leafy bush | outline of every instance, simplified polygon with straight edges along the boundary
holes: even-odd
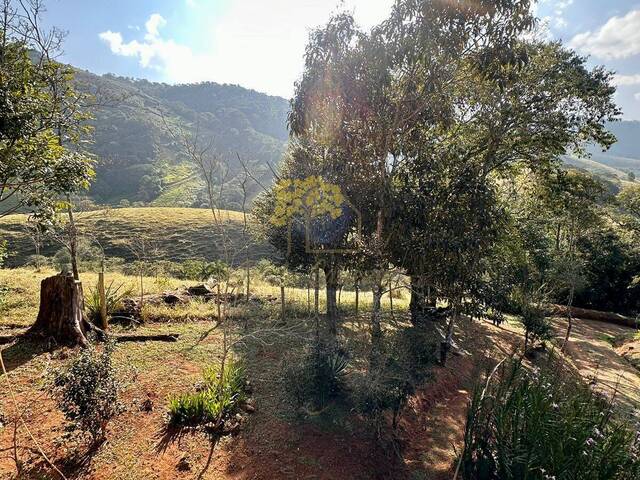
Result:
[[[35,255],[31,255],[27,258],[26,265],[35,268],[38,270],[42,268],[50,265],[51,259],[43,255],[37,255],[33,254]]]
[[[309,405],[312,409],[321,409],[325,406],[344,389],[348,363],[348,359],[345,355],[334,348],[329,348],[321,342],[315,342],[299,362],[292,362],[285,368],[283,378],[285,390],[290,396],[297,406]]]
[[[537,371],[529,371],[519,361],[511,361],[498,370],[487,386],[480,385],[476,388],[468,414],[461,463],[463,478],[471,480],[488,479],[579,479],[584,480],[609,479],[628,480],[640,478],[640,436],[617,418],[610,404],[582,383],[578,373],[571,371],[552,355]]]
[[[115,286],[113,280],[109,285],[105,287],[106,308],[107,316],[110,317],[115,312],[122,308],[122,303],[125,298],[129,297],[134,293],[130,287],[126,287],[122,284]],[[85,295],[85,307],[87,315],[92,322],[97,323],[100,317],[100,298],[98,286],[97,285],[93,288],[89,288],[89,293]]]
[[[59,407],[67,420],[72,421],[72,427],[90,434],[95,443],[105,438],[108,421],[120,411],[121,407],[118,398],[121,385],[116,376],[116,372],[112,364],[112,355],[115,343],[107,342],[101,352],[90,346],[82,350],[69,366],[59,370],[55,373],[52,391]]]
[[[203,373],[204,384],[202,389],[197,392],[183,394],[170,398],[168,407],[171,424],[185,426],[194,426],[204,424],[213,424],[214,428],[219,428],[226,417],[231,416],[238,404],[246,399],[245,387],[246,379],[243,367],[230,359],[222,370],[218,365],[207,367]]]
[[[5,262],[8,255],[8,242],[5,240],[2,241],[0,241],[0,269],[4,265],[4,261]]]
[[[394,429],[399,414],[409,397],[430,376],[430,368],[436,363],[438,348],[435,335],[427,329],[413,327],[401,330],[393,340],[388,353],[376,368],[372,368],[364,375],[356,379],[353,386],[353,400],[357,411],[371,420],[380,428],[386,411],[391,411]]]
[[[523,306],[521,310],[521,321],[525,329],[525,347],[537,341],[543,341],[550,340],[552,336],[552,328],[550,323],[541,307],[533,304]]]
[[[229,274],[229,267],[224,262],[217,260],[218,261],[209,262],[199,259],[192,259],[185,261],[182,265],[180,275],[181,278],[189,280],[206,281],[214,281],[214,282],[226,280]]]

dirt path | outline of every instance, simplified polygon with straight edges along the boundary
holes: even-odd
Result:
[[[599,390],[608,395],[616,394],[617,400],[623,408],[636,409],[640,406],[640,373],[630,363],[617,353],[607,337],[632,333],[634,329],[607,323],[589,320],[576,319],[573,326],[570,341],[568,345],[567,352],[572,362],[579,371],[589,380],[594,379]],[[554,324],[558,337],[563,338],[567,325],[567,320],[556,318]]]

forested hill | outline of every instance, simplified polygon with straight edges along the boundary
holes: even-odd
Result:
[[[289,104],[284,98],[267,95],[238,86],[207,83],[184,85],[170,85],[106,75],[100,76],[84,71],[77,71],[76,78],[81,89],[99,93],[105,105],[95,110],[93,142],[89,149],[98,157],[97,176],[89,194],[96,203],[114,204],[123,200],[163,206],[199,206],[204,202],[202,182],[197,172],[165,130],[162,119],[152,112],[161,110],[172,124],[198,124],[200,137],[206,141],[212,139],[216,150],[229,162],[231,169],[225,194],[225,207],[232,208],[241,200],[237,184],[239,169],[237,155],[252,165],[255,175],[270,176],[267,163],[276,164],[280,158],[287,140],[286,118]]]
[[[185,85],[170,85],[107,75],[100,76],[84,71],[77,71],[76,78],[81,89],[100,93],[106,100],[106,105],[95,110],[93,142],[89,149],[97,156],[97,177],[90,190],[91,199],[98,204],[117,204],[122,201],[157,206],[198,207],[205,205],[203,182],[197,170],[167,133],[160,117],[151,113],[160,109],[173,124],[198,124],[201,139],[212,139],[216,150],[225,157],[231,168],[223,193],[223,208],[239,209],[241,204],[240,171],[237,154],[252,165],[253,174],[268,182],[271,172],[267,164],[276,165],[280,159],[287,141],[286,119],[289,106],[286,99],[267,95],[235,85],[222,85],[211,82]],[[640,177],[640,121],[611,123],[610,127],[619,140],[607,153],[594,148],[590,159],[564,158],[567,163],[607,178],[625,180],[629,171]],[[254,184],[249,194],[254,196],[260,188]]]

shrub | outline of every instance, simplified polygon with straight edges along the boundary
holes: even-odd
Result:
[[[37,255],[33,254],[35,255],[31,255],[27,258],[26,265],[32,267],[33,267],[39,270],[43,267],[49,266],[51,261],[49,258],[43,255]]]
[[[122,308],[122,303],[125,298],[129,297],[134,293],[130,287],[125,287],[124,284],[114,285],[113,280],[109,285],[105,287],[106,308],[107,316],[109,317]],[[98,286],[97,285],[93,288],[89,287],[89,293],[85,295],[85,307],[87,315],[92,322],[97,323],[100,317],[100,298]]]
[[[541,307],[531,304],[521,307],[521,321],[525,329],[525,351],[528,345],[535,343],[537,341],[543,341],[550,340],[552,336],[552,328],[550,323]]]
[[[314,409],[321,409],[325,406],[344,389],[344,382],[347,371],[348,359],[343,353],[334,348],[328,348],[323,342],[318,341],[307,351],[299,362],[293,362],[285,368],[283,379],[285,390],[297,406],[307,405]]]
[[[101,352],[90,346],[82,350],[69,366],[59,370],[55,373],[52,390],[58,406],[74,429],[90,434],[94,442],[105,439],[108,421],[120,411],[121,406],[118,400],[118,396],[121,386],[116,376],[116,372],[112,364],[112,355],[115,343],[107,342]]]
[[[504,480],[528,478],[536,480],[551,479],[640,479],[640,446],[638,434],[618,419],[612,409],[612,405],[596,394],[582,382],[578,373],[571,371],[552,355],[537,371],[527,370],[520,361],[511,361],[498,370],[487,386],[478,385],[473,396],[466,423],[464,448],[461,460],[463,478],[471,480],[497,478]]]
[[[0,269],[4,265],[4,261],[5,262],[8,255],[8,243],[6,240],[2,240],[1,242],[0,240]]]
[[[213,262],[208,262],[204,260],[196,259],[191,259],[184,262],[181,269],[181,278],[189,280],[206,281],[223,281],[227,279],[229,274],[229,267],[223,262],[218,260]]]
[[[204,385],[202,389],[197,392],[183,394],[170,398],[168,407],[171,424],[183,426],[193,426],[212,423],[214,428],[219,428],[225,419],[231,415],[239,404],[246,399],[245,389],[246,379],[243,367],[232,360],[228,360],[223,370],[218,364],[207,368],[203,372]]]
[[[378,429],[382,428],[385,412],[390,411],[392,415],[392,427],[396,428],[398,415],[410,396],[430,376],[430,368],[436,363],[438,348],[435,333],[423,327],[411,327],[398,332],[389,347],[388,353],[380,361],[378,366],[370,369],[366,374],[356,380],[353,387],[353,398],[356,410],[374,423]]]

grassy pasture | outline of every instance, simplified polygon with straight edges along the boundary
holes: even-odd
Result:
[[[153,239],[157,243],[158,251],[157,258],[180,262],[189,259],[201,257],[210,260],[220,258],[222,250],[211,210],[205,209],[151,207],[149,208],[124,208],[101,210],[77,214],[77,222],[79,229],[87,238],[94,239],[104,250],[107,257],[121,257],[131,261],[134,257],[126,243],[131,239],[142,236]],[[7,265],[11,267],[24,265],[30,255],[35,254],[35,248],[25,228],[27,215],[17,214],[0,219],[0,239],[8,239],[10,254]],[[221,210],[220,217],[226,224],[226,232],[232,245],[232,250],[237,251],[246,241],[243,235],[243,215],[239,212]],[[273,255],[273,249],[265,243],[253,244],[250,250],[251,259],[255,260]],[[51,256],[61,247],[55,243],[47,242],[41,252],[47,256]]]

